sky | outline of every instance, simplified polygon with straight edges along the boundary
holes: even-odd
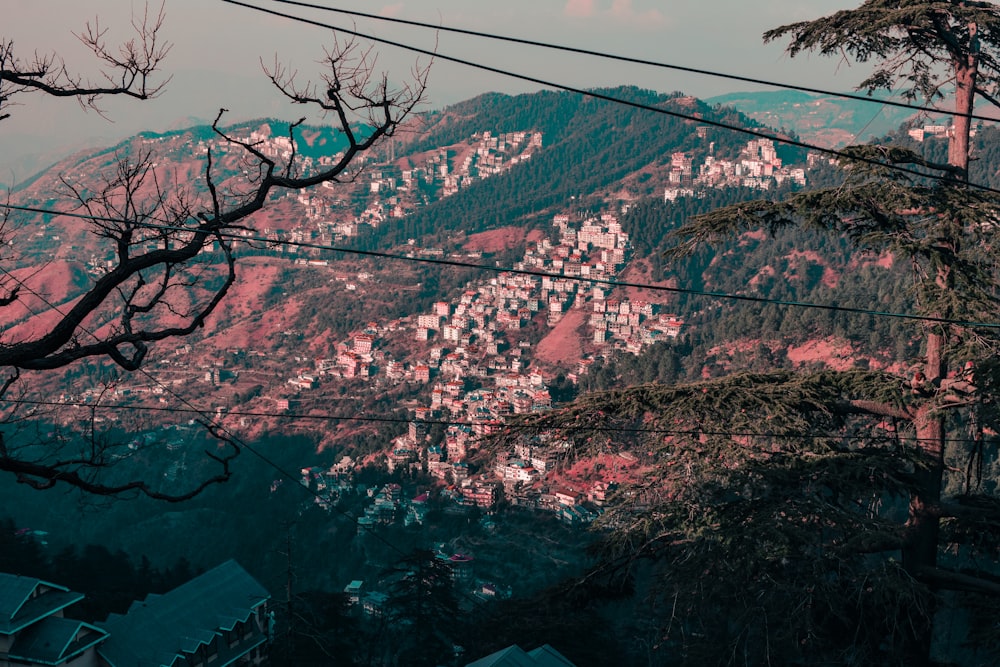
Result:
[[[304,110],[288,106],[263,76],[260,63],[277,59],[299,71],[301,78],[315,77],[324,46],[332,43],[333,32],[214,0],[163,0],[166,17],[162,35],[173,45],[163,67],[169,83],[159,99],[144,102],[108,97],[102,105],[106,118],[83,110],[72,100],[22,95],[10,118],[0,122],[0,184],[17,182],[76,149],[112,143],[143,130],[162,131],[212,119],[221,107],[233,122],[265,116],[298,119]],[[785,23],[816,18],[857,4],[825,0],[508,0],[502,3],[477,0],[314,0],[314,3],[394,17],[554,43],[685,66],[838,90],[850,90],[864,75],[856,66],[813,55],[788,58],[780,44],[763,45],[761,35],[765,30]],[[748,84],[566,54],[288,6],[268,0],[246,0],[261,6],[578,88],[635,85],[661,92],[681,91],[701,97],[755,89]],[[97,77],[97,66],[72,34],[97,19],[111,45],[131,38],[129,22],[147,8],[143,0],[0,0],[3,17],[0,33],[21,54],[58,52],[74,72]],[[438,60],[432,65],[424,109],[437,109],[491,90],[514,94],[539,90],[538,85]],[[417,63],[426,65],[428,58],[395,47],[378,45],[378,67],[396,81],[403,80]],[[151,0],[151,11],[158,11],[160,0]]]

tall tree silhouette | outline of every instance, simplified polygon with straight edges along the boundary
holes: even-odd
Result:
[[[1000,645],[994,625],[1000,592],[995,550],[1000,511],[994,485],[977,484],[987,447],[993,450],[1000,421],[996,403],[1000,374],[998,330],[970,324],[995,321],[1000,308],[995,242],[1000,203],[993,194],[968,186],[970,122],[968,116],[980,96],[995,105],[1000,77],[1000,9],[987,2],[871,0],[854,9],[768,31],[764,40],[788,38],[790,55],[812,50],[874,64],[874,71],[859,87],[869,91],[902,87],[905,95],[947,102],[954,109],[947,163],[934,163],[904,148],[874,145],[849,147],[841,185],[773,201],[737,204],[696,217],[675,232],[669,257],[680,257],[750,230],[776,231],[794,225],[847,238],[857,253],[887,253],[912,267],[912,289],[920,316],[921,357],[898,360],[905,371],[870,370],[755,373],[678,386],[651,384],[584,397],[566,409],[529,420],[543,428],[561,428],[582,447],[606,446],[608,423],[640,430],[631,443],[616,435],[617,446],[641,445],[658,472],[623,492],[602,522],[612,530],[600,573],[618,575],[648,561],[658,570],[659,608],[672,610],[662,625],[662,646],[692,663],[928,664],[934,660],[936,622],[962,608],[972,622],[966,640],[977,661],[996,662]],[[928,177],[902,173],[891,166],[904,166]]]

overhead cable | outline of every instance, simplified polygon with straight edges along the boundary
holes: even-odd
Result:
[[[197,414],[202,417],[211,429],[224,434],[240,449],[245,449],[274,470],[289,482],[296,482],[298,478],[255,447],[252,446],[227,427],[214,419],[211,412],[196,407],[190,401],[173,390],[154,376],[144,367],[140,366],[137,370],[165,392],[186,406],[185,412]],[[406,552],[379,534],[370,526],[361,524],[358,518],[338,507],[332,506],[336,511],[354,522],[359,528],[364,530],[392,549],[405,556]],[[63,312],[43,295],[34,290],[14,275],[0,266],[0,271],[20,285],[24,289],[58,314],[65,316]],[[85,333],[97,340],[101,340],[93,331],[79,324],[79,328]],[[326,501],[317,491],[310,488],[303,487],[309,493],[319,499]],[[1,401],[13,402],[8,399],[0,397]]]
[[[330,499],[311,487],[298,483],[299,478],[241,438],[229,428],[213,419],[210,412],[198,408],[185,398],[175,392],[148,372],[144,367],[139,367],[138,372],[144,375],[170,395],[189,407],[182,411],[198,414],[217,431],[222,433],[240,448],[248,451],[275,471],[284,479],[303,489],[317,500],[325,503],[328,507],[354,524],[358,530],[369,534],[384,545],[404,558],[409,556],[410,552],[399,546],[380,533],[371,525],[362,523],[359,517],[341,507],[336,503],[329,503]],[[14,275],[6,271],[0,265],[0,270],[49,307],[59,312],[58,308],[43,296],[23,283]],[[460,594],[474,603],[482,601],[463,590]],[[96,334],[81,325],[81,329],[92,337],[97,338]],[[11,401],[0,396],[0,400]]]
[[[458,64],[547,87],[654,113],[773,141],[782,144],[822,153],[846,160],[893,170],[922,178],[956,184],[954,178],[929,173],[830,148],[826,148],[780,135],[738,126],[665,108],[619,98],[596,90],[579,88],[448,55],[432,50],[406,44],[369,34],[261,7],[236,0],[219,0],[226,3],[297,22],[327,29],[407,50],[433,58]],[[1000,190],[989,186],[961,180],[963,186],[1000,195]]]
[[[856,314],[887,318],[978,328],[1000,329],[1000,322],[981,322],[845,306],[768,298],[764,297],[694,289],[583,276],[570,276],[538,270],[491,266],[458,260],[424,257],[419,257],[306,242],[238,234],[233,232],[219,231],[218,236],[238,241],[297,247],[391,260],[479,270],[602,285],[613,288],[624,287],[727,300]],[[58,211],[49,209],[0,203],[0,208],[55,215],[61,215],[105,222],[129,222],[121,219]],[[191,228],[142,222],[142,227],[156,230],[186,232],[196,231]]]
[[[995,117],[961,112],[887,99],[883,100],[864,95],[842,92],[739,75],[651,60],[626,56],[577,47],[449,26],[399,18],[293,0],[269,0],[274,3],[330,12],[356,17],[462,35],[540,48],[675,71],[797,91],[871,103],[878,103],[899,108],[935,114],[942,114],[992,122],[1000,120]]]
[[[296,421],[348,422],[390,424],[404,424],[415,423],[432,426],[479,428],[495,428],[527,431],[544,429],[561,433],[599,433],[644,434],[690,436],[716,436],[738,438],[748,438],[752,437],[797,440],[835,440],[866,441],[874,439],[890,439],[894,441],[917,442],[939,442],[939,439],[904,435],[887,430],[880,438],[867,434],[739,431],[717,430],[696,428],[692,429],[587,425],[544,425],[521,423],[510,423],[497,420],[455,420],[366,415],[339,415],[287,412],[274,412],[255,410],[227,410],[224,416],[241,417],[268,418]],[[117,412],[132,411],[203,415],[211,411],[205,409],[135,404],[109,404],[80,401],[54,401],[0,397],[0,401],[12,404],[45,407],[76,407]],[[945,442],[961,443],[980,442],[973,438],[944,438]]]

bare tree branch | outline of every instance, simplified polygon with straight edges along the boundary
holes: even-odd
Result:
[[[947,570],[937,567],[922,567],[917,570],[916,574],[919,578],[932,586],[948,590],[963,591],[978,593],[985,593],[993,595],[1000,595],[1000,582],[984,578]]]
[[[134,492],[159,501],[178,502],[193,498],[210,486],[228,481],[231,475],[230,462],[239,454],[239,449],[231,440],[227,439],[227,445],[233,448],[232,452],[223,456],[206,452],[211,458],[221,464],[222,472],[203,479],[194,487],[182,493],[174,494],[155,489],[148,482],[141,480],[134,480],[118,484],[107,484],[95,481],[84,475],[83,470],[93,472],[96,468],[105,467],[89,459],[51,463],[45,462],[41,463],[27,460],[6,454],[0,448],[0,470],[15,474],[18,482],[39,490],[51,489],[58,484],[65,484],[76,488],[86,493],[101,496],[117,496]]]
[[[324,54],[321,86],[295,82],[295,73],[279,64],[264,71],[283,96],[331,116],[349,144],[331,164],[306,172],[299,165],[296,134],[305,117],[289,125],[290,156],[281,161],[268,155],[256,141],[242,138],[220,124],[226,110],[220,110],[213,125],[218,144],[207,151],[202,188],[191,193],[163,184],[152,152],[123,150],[98,187],[83,185],[64,175],[61,187],[92,219],[89,232],[115,255],[108,270],[61,304],[54,303],[13,266],[0,265],[1,306],[29,295],[44,304],[47,316],[56,316],[39,334],[24,326],[22,338],[12,337],[10,329],[0,332],[0,365],[12,370],[4,391],[26,370],[45,371],[60,369],[87,358],[109,359],[126,371],[140,370],[153,343],[194,333],[216,311],[237,279],[238,269],[231,231],[246,229],[252,215],[264,207],[276,191],[306,189],[323,183],[349,181],[358,176],[360,157],[391,135],[424,99],[428,70],[417,68],[415,80],[398,88],[391,85],[386,74],[377,75],[373,52],[353,41],[338,43]],[[86,86],[50,61],[26,65],[13,57],[13,50],[0,51],[6,93],[36,91],[61,96],[74,95],[93,109],[101,95],[118,93],[146,100],[163,87],[150,81],[169,48],[155,44],[163,20],[162,10],[157,19],[134,22],[139,38],[114,53],[104,44],[104,32],[95,21],[80,37],[108,67],[107,86]],[[0,469],[16,474],[18,481],[41,490],[62,483],[96,495],[140,494],[166,501],[184,500],[230,477],[230,463],[241,449],[217,424],[202,424],[223,446],[224,454],[205,450],[204,457],[217,466],[217,472],[183,493],[169,494],[140,479],[117,483],[104,482],[100,474],[110,464],[107,447],[92,437],[84,451],[60,457],[57,449],[0,447]]]
[[[35,92],[55,97],[72,97],[77,99],[82,107],[104,115],[99,103],[103,97],[119,95],[144,100],[158,97],[169,81],[169,77],[159,81],[156,77],[172,45],[163,43],[159,34],[166,18],[162,4],[157,14],[151,15],[147,5],[141,17],[133,16],[132,26],[136,36],[118,46],[110,46],[106,41],[107,29],[100,26],[99,18],[87,23],[83,31],[75,36],[91,51],[104,68],[100,74],[102,81],[94,82],[70,70],[62,58],[55,54],[42,55],[37,53],[27,59],[20,57],[15,50],[13,39],[0,39],[0,121],[12,115],[5,108],[18,104],[12,98],[25,94]]]

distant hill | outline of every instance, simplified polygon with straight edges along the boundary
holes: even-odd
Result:
[[[736,94],[710,100],[624,87],[603,92],[643,105],[675,110],[694,119],[678,118],[563,92],[483,95],[425,115],[369,159],[354,181],[276,197],[248,223],[257,234],[353,249],[509,267],[524,260],[525,244],[549,237],[560,243],[551,223],[558,213],[579,221],[604,214],[614,215],[629,238],[629,280],[679,285],[689,289],[757,294],[794,301],[836,302],[866,308],[879,293],[879,308],[904,311],[910,297],[894,279],[880,286],[891,271],[903,271],[888,258],[856,258],[835,240],[788,233],[772,237],[755,232],[677,263],[662,259],[668,232],[692,216],[723,205],[764,197],[778,197],[796,186],[792,180],[754,183],[750,173],[765,162],[746,153],[751,136],[701,123],[710,120],[741,127],[761,127],[765,117],[812,142],[818,132],[845,134],[870,120],[858,115],[864,104],[797,93]],[[293,392],[288,381],[313,369],[316,360],[335,359],[354,333],[368,329],[382,330],[380,379],[391,361],[405,367],[421,361],[428,344],[415,338],[410,320],[471,288],[467,282],[493,275],[472,268],[377,259],[327,250],[259,244],[239,246],[238,282],[220,310],[193,336],[156,345],[159,369],[200,399],[267,410]],[[730,367],[730,341],[772,350],[774,364],[797,363],[784,351],[835,335],[849,340],[865,363],[879,363],[884,340],[908,340],[884,324],[813,312],[674,296],[660,304],[685,319],[689,347],[661,344],[636,359],[636,369],[606,365],[593,386],[607,386],[625,378],[642,382],[654,368],[660,380],[688,378]],[[158,134],[146,133],[115,146],[70,156],[18,190],[16,203],[47,207],[67,205],[58,194],[67,175],[82,192],[102,187],[98,171],[115,168],[116,156],[139,150],[155,153],[160,185],[168,191],[185,188],[203,198],[204,157],[210,148],[239,173],[235,153],[227,154],[207,125]],[[56,283],[99,276],[114,255],[87,223],[77,218],[19,215],[17,250],[38,289],[65,302],[82,286]],[[824,159],[807,171],[805,150],[769,146],[768,167],[803,173],[808,187],[837,177]],[[300,408],[335,399],[343,410],[372,408],[366,380],[327,385],[314,398],[305,391]],[[297,154],[316,163],[338,151],[342,138],[330,127],[304,127],[296,132],[310,145]],[[230,128],[234,136],[256,135],[261,142],[287,135],[287,124],[262,118]],[[918,144],[902,131],[894,137],[938,161],[944,145],[936,138]],[[977,133],[977,151],[987,157],[1000,145],[1000,132],[988,127]],[[539,344],[547,330],[544,318],[517,333],[515,343]],[[726,164],[731,172],[724,184],[696,182],[704,167]],[[421,388],[392,384],[378,401],[410,400]],[[584,327],[565,326],[556,358],[575,335],[593,352]],[[994,159],[973,163],[973,178],[985,184],[1000,176],[977,172]],[[28,269],[47,261],[46,283]]]
[[[446,236],[459,229],[471,233],[508,225],[530,225],[547,220],[556,209],[573,208],[585,209],[607,205],[614,207],[651,196],[660,196],[667,181],[673,152],[688,152],[699,164],[708,154],[718,158],[735,158],[753,136],[700,125],[696,120],[686,120],[570,93],[545,91],[515,96],[490,93],[455,105],[426,116],[426,129],[417,140],[406,146],[408,153],[446,149],[467,143],[472,135],[488,127],[499,133],[521,130],[542,131],[544,146],[527,163],[502,175],[491,178],[429,206],[395,225],[379,228],[374,245],[394,244],[431,234]],[[741,127],[760,127],[754,119],[728,108],[714,108],[700,100],[679,94],[665,95],[631,86],[600,91],[616,98]],[[805,151],[778,146],[779,156],[787,163],[805,162]]]
[[[831,96],[824,96],[795,91],[732,92],[704,100],[707,104],[734,108],[764,125],[785,129],[798,135],[804,140],[828,147],[833,147],[865,141],[873,137],[885,135],[915,115],[909,110],[880,104],[878,98],[868,102]]]

